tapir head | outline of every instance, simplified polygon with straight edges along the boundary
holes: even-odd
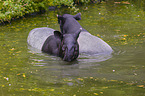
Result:
[[[71,23],[75,24],[74,23],[74,21],[79,20],[81,20],[81,13],[79,13],[75,15],[65,14],[61,16],[62,15],[57,15],[58,19],[58,22],[60,25],[61,32],[63,32],[63,27],[66,23],[66,19],[69,18],[71,18]]]
[[[78,57],[79,53],[79,45],[77,41],[77,40],[82,29],[81,27],[80,30],[77,30],[79,31],[73,34],[65,34],[61,33],[58,31],[54,31],[54,35],[58,37],[56,38],[61,38],[61,43],[59,49],[59,55],[64,61],[68,61],[69,62],[74,60]]]

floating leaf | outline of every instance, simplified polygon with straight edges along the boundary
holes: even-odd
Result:
[[[77,78],[78,80],[83,81],[83,79],[81,78]]]
[[[20,75],[20,73],[16,74],[19,75]]]
[[[22,51],[19,51],[15,53],[20,53]]]
[[[124,35],[124,37],[127,37],[129,35]]]
[[[98,93],[94,93],[94,95],[100,95]]]
[[[5,63],[5,65],[8,65],[8,63]]]
[[[5,78],[8,82],[9,78],[8,77],[4,77],[4,80]]]
[[[54,91],[54,89],[50,89],[50,91]]]
[[[24,79],[26,77],[24,73],[23,74]]]
[[[126,4],[130,4],[127,0],[126,2],[124,1],[121,3]]]
[[[13,48],[9,50],[11,50],[12,51],[16,49]]]
[[[90,79],[93,79],[93,77],[90,77]]]
[[[139,87],[144,87],[144,85],[136,85]]]
[[[117,80],[108,80],[112,82],[117,82]]]

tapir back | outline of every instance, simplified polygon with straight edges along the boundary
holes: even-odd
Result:
[[[80,53],[95,54],[103,54],[101,53],[105,54],[103,53],[107,54],[111,54],[113,50],[112,49],[106,42],[101,39],[97,37],[92,35],[88,32],[83,31],[83,32],[80,33],[78,40],[79,45],[79,49]]]
[[[40,28],[36,28],[30,31],[30,32],[27,39],[27,43],[31,46],[40,50],[41,50],[44,43],[49,36],[55,34],[53,33],[54,31],[55,30],[50,28],[44,27]]]
[[[92,35],[88,32],[84,31],[86,32],[81,32],[78,39],[79,47],[79,53],[95,54],[107,53],[107,54],[109,53],[110,55],[113,51],[111,47],[105,42],[101,39],[97,37]],[[46,40],[50,35],[54,35],[54,29],[49,28],[45,27],[41,27],[43,28],[36,28],[30,31],[29,35],[27,39],[28,44],[32,47],[35,48],[40,49],[38,50],[42,50],[42,46],[43,46]]]

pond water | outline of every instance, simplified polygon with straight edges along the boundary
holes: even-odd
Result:
[[[44,14],[29,17],[14,21],[10,24],[0,26],[0,53],[1,51],[0,60],[0,95],[3,96],[93,96],[97,95],[104,96],[145,96],[145,15],[144,8],[133,4],[108,2],[108,3],[97,4],[84,6],[80,7],[80,11],[82,14],[82,20],[78,22],[87,30],[92,34],[101,38],[109,44],[113,48],[114,52],[110,55],[104,55],[99,54],[94,56],[82,54],[81,53],[79,57],[76,61],[69,63],[63,61],[58,57],[57,57],[42,53],[41,51],[34,49],[27,45],[27,38],[28,34],[32,29],[40,27],[49,27],[54,29],[59,30],[59,26],[57,20],[56,14],[62,14],[66,13],[75,14],[69,10],[63,9],[52,11],[47,12]]]

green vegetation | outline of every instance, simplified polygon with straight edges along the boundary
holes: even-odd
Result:
[[[5,22],[3,21],[7,21],[9,22],[13,19],[19,18],[25,16],[23,15],[30,14],[35,12],[39,12],[43,10],[48,10],[48,7],[51,6],[57,6],[59,8],[62,6],[66,6],[76,12],[78,11],[78,8],[76,8],[76,4],[83,4],[92,2],[95,3],[99,1],[106,1],[104,0],[0,0],[0,23]],[[143,0],[139,0],[139,2],[138,2],[135,0],[121,0],[117,2],[114,2],[118,4],[122,3],[129,4],[129,2],[136,3],[138,6],[138,3],[141,4],[140,7],[144,5]],[[130,1],[128,2],[123,2],[125,1]],[[141,2],[143,3],[140,3]]]
[[[47,10],[49,6],[56,6],[61,7],[62,5],[64,6],[68,6],[70,9],[70,7],[74,9],[75,8],[75,4],[73,3],[77,3],[81,2],[84,3],[88,3],[93,0],[73,0],[75,1],[71,0],[2,0],[2,1],[0,0],[0,23],[4,22],[5,21],[10,21],[15,18],[19,18],[27,14],[29,14],[35,12],[40,12],[42,10]]]

